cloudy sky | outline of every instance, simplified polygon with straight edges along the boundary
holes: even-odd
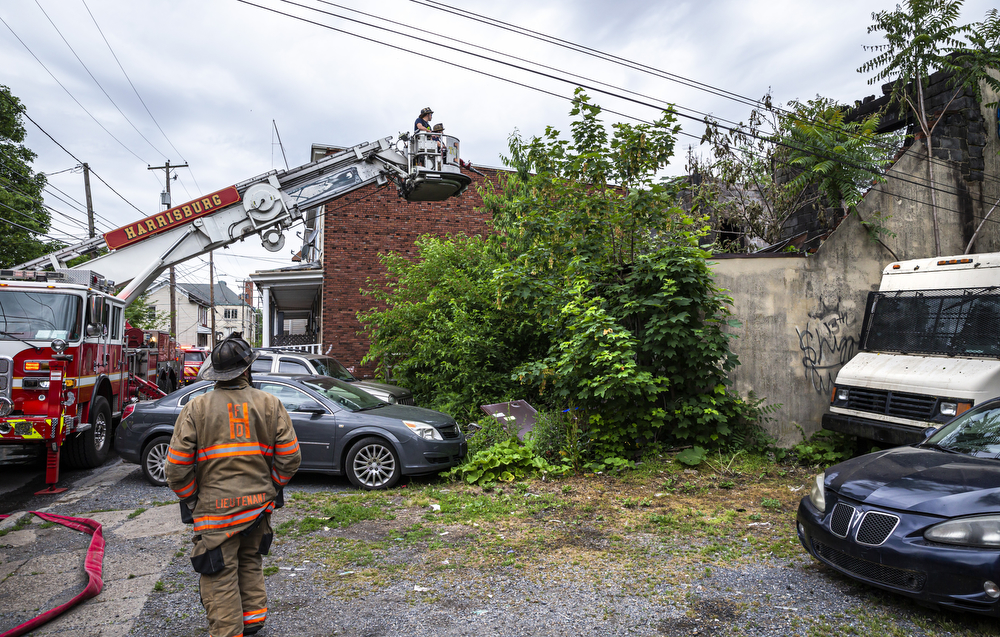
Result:
[[[757,99],[770,90],[778,103],[821,95],[848,103],[879,91],[855,70],[871,56],[862,46],[880,43],[878,34],[867,34],[872,12],[895,6],[890,0],[714,0],[653,2],[634,0],[493,0],[169,0],[3,0],[0,9],[0,79],[27,107],[27,145],[38,154],[34,169],[51,174],[46,204],[85,224],[83,175],[72,168],[85,161],[108,185],[91,178],[99,229],[103,232],[158,211],[165,172],[147,167],[188,163],[172,184],[174,205],[284,165],[275,127],[291,167],[307,162],[312,143],[352,145],[408,131],[421,107],[430,105],[449,133],[462,139],[462,156],[478,165],[499,166],[510,134],[539,135],[548,124],[565,131],[574,81],[657,105],[675,103],[684,112],[742,121],[750,107],[719,92]],[[287,265],[298,240],[290,236],[284,251],[272,255],[252,239],[216,254],[218,273],[232,284],[256,270]],[[632,69],[488,24],[492,18],[632,62]],[[607,125],[624,117],[654,120],[657,108],[590,91],[595,102],[622,115],[606,114]],[[697,122],[681,119],[684,130],[674,171],[683,172],[683,155],[704,129]],[[967,0],[960,22],[980,21],[996,0]],[[207,282],[207,261],[193,260],[180,268],[181,280]],[[81,227],[57,215],[52,235],[83,239]],[[695,89],[669,77],[682,77],[715,90]],[[525,71],[526,66],[570,80],[564,82]]]

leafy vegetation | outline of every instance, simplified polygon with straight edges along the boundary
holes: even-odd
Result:
[[[820,96],[804,102],[793,100],[784,107],[774,104],[768,94],[759,108],[752,110],[747,123],[727,129],[710,119],[703,141],[708,142],[713,158],[711,162],[690,167],[698,174],[698,181],[690,186],[692,202],[697,209],[710,214],[713,227],[719,233],[717,248],[729,252],[750,252],[781,240],[784,224],[793,214],[810,209],[822,224],[832,228],[843,215],[857,212],[857,205],[871,185],[885,181],[880,172],[888,163],[900,140],[894,136],[875,136],[880,116],[874,115],[859,122],[846,122],[847,108]],[[882,215],[863,220],[873,241],[888,233]]]
[[[982,83],[988,84],[994,91],[1000,91],[1000,80],[990,74],[990,70],[1000,68],[1000,20],[997,9],[989,9],[984,22],[965,25],[957,24],[963,0],[907,0],[892,11],[884,10],[872,14],[874,22],[867,31],[884,33],[885,42],[865,48],[876,55],[857,70],[863,73],[871,73],[869,84],[892,83],[891,97],[901,115],[909,110],[916,120],[926,147],[926,163],[934,232],[935,253],[940,254],[941,250],[937,212],[936,183],[933,168],[933,131],[947,114],[949,105],[965,91],[970,91],[977,101],[982,102]],[[930,112],[926,109],[924,92],[930,83],[931,75],[938,71],[950,71],[949,85],[955,89],[944,108]]]
[[[26,134],[22,119],[25,108],[6,86],[0,85],[0,217],[4,222],[4,231],[0,236],[0,267],[6,268],[38,257],[62,247],[63,243],[46,238],[45,234],[49,231],[51,215],[42,202],[42,191],[47,182],[45,176],[32,170],[30,164],[37,157],[35,153],[23,145]]]

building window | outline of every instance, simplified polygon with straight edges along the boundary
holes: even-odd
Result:
[[[234,309],[224,309],[224,319],[234,319],[238,318],[237,315],[237,309],[233,308]]]

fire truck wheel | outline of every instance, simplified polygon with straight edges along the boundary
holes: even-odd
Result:
[[[170,436],[161,436],[148,443],[142,453],[140,464],[144,475],[148,482],[155,486],[166,486],[166,482],[165,469],[170,440]]]
[[[90,414],[91,427],[87,430],[66,442],[66,456],[68,464],[74,468],[93,468],[99,466],[107,459],[111,445],[112,427],[112,417],[110,407],[106,399],[98,396],[94,401]]]
[[[346,472],[349,479],[355,486],[367,490],[379,490],[391,488],[399,479],[401,475],[401,466],[397,455],[391,444],[381,438],[375,437],[367,437],[360,440],[353,445],[348,453],[346,461]]]

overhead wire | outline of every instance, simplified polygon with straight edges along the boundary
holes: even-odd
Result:
[[[471,11],[451,6],[437,0],[409,0],[421,6],[455,15],[555,45],[659,77],[739,103],[788,115],[795,113],[776,103],[750,98],[722,88],[678,75],[577,43],[523,27]],[[812,123],[825,130],[843,132],[817,120],[811,120]],[[948,162],[932,156],[931,163],[940,166],[949,166]],[[990,178],[990,180],[1000,183],[1000,178]],[[316,0],[327,4],[328,0]],[[721,120],[732,124],[731,120]]]
[[[236,0],[238,2],[309,24],[448,65],[556,97],[561,100],[572,101],[572,98],[548,90],[467,66],[462,64],[379,40],[246,0]],[[491,58],[475,53],[469,53],[448,45],[432,42],[425,39],[396,32],[386,28],[368,24],[352,18],[345,17],[289,0],[280,0],[281,2],[364,25],[383,31],[388,31],[460,53],[486,60],[566,83],[572,84],[642,106],[660,109],[658,105],[619,95],[588,85],[583,85],[546,73]],[[772,142],[776,145],[799,151],[814,152],[822,149],[805,147],[796,147],[779,140],[767,139],[761,135],[752,131],[741,131],[750,136]],[[868,167],[849,163],[840,158],[818,155],[851,167],[869,172],[875,176],[883,177],[887,174],[883,171],[876,171]],[[647,124],[652,122],[639,117],[605,108],[603,111]],[[893,175],[896,180],[926,188],[932,187],[916,179]],[[949,190],[937,185],[933,189],[944,194],[960,197],[958,190]],[[961,210],[946,208],[938,204],[938,209],[963,215]],[[705,122],[683,112],[676,115],[704,123]],[[682,131],[680,134],[700,140],[702,138]],[[734,128],[720,125],[722,129],[737,132]],[[912,199],[899,194],[899,198]]]
[[[138,128],[121,109],[118,105],[80,57],[39,2],[39,0],[35,0],[35,3],[68,48],[90,77],[122,116],[151,148],[165,158],[168,156],[154,145]]]
[[[185,164],[189,163],[167,135],[154,116],[138,91],[97,21],[93,13],[87,4],[86,0],[81,0],[93,22],[126,79],[149,116],[156,126],[160,133]],[[200,192],[201,190],[193,171],[189,166],[188,170],[191,174],[192,179]]]
[[[0,17],[0,21],[8,28],[14,36],[31,55],[53,79],[88,116],[103,130],[123,148],[132,155],[144,163],[148,163],[120,140],[112,133],[70,92],[35,54],[2,17]]]

